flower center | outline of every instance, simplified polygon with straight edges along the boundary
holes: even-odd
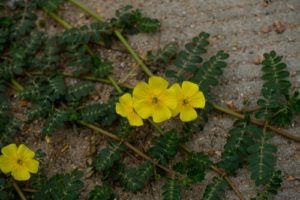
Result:
[[[159,103],[158,102],[158,98],[157,97],[153,97],[152,99],[152,103],[155,104]]]
[[[184,106],[185,105],[189,103],[188,99],[184,99],[183,102]]]
[[[22,165],[23,163],[24,162],[20,159],[17,159],[17,164]]]

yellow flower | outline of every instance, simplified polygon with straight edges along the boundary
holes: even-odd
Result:
[[[143,124],[143,122],[141,118],[135,111],[133,107],[133,101],[131,95],[128,93],[126,93],[119,98],[120,103],[117,103],[116,106],[116,112],[120,115],[127,118],[131,126],[142,126]]]
[[[34,159],[35,153],[28,148],[24,145],[22,144],[17,148],[16,144],[11,144],[2,148],[1,151],[3,155],[0,156],[0,168],[3,173],[11,173],[15,180],[22,181],[29,180],[30,176],[30,172],[33,173],[37,173],[39,165],[38,161]]]
[[[175,92],[173,90],[167,89],[169,84],[166,80],[160,77],[154,76],[149,78],[148,84],[144,82],[141,82],[137,84],[133,91],[134,108],[138,114],[144,119],[148,118],[148,117],[152,116],[154,122],[158,123],[164,121],[172,117],[171,109],[176,109],[177,103]]]
[[[180,119],[184,122],[192,121],[193,120],[197,118],[197,113],[194,108],[204,108],[205,104],[205,98],[203,94],[199,89],[198,85],[188,81],[184,81],[181,88],[177,83],[173,85],[170,89],[174,90],[176,94],[178,103],[176,109],[172,110],[173,114],[173,116],[176,116],[179,112],[180,114]]]

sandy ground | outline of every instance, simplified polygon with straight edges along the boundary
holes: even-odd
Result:
[[[229,65],[226,69],[221,79],[221,84],[213,90],[217,97],[216,102],[223,104],[230,103],[241,109],[243,101],[247,99],[253,103],[249,106],[254,106],[260,95],[261,82],[260,77],[260,66],[256,64],[260,59],[263,53],[273,50],[284,56],[284,60],[288,65],[292,75],[291,80],[295,89],[300,90],[300,13],[300,0],[275,0],[266,2],[262,0],[209,0],[139,0],[81,0],[99,14],[108,18],[113,17],[115,10],[131,3],[135,8],[140,8],[148,15],[159,19],[162,24],[161,31],[153,35],[139,35],[130,38],[130,42],[141,55],[145,55],[148,50],[155,49],[171,41],[177,41],[181,46],[202,31],[209,32],[211,36],[208,56],[223,48],[230,54]],[[39,139],[39,122],[24,128],[24,135],[21,139],[35,149],[41,148],[48,153],[45,164],[49,171],[49,175],[77,168],[82,169],[88,174],[91,161],[90,155],[104,146],[106,140],[101,136],[97,135],[86,129],[72,127],[56,133],[49,145]],[[278,168],[282,170],[284,177],[283,185],[275,199],[280,200],[300,200],[299,190],[300,186],[300,145],[277,136],[271,141],[278,146]],[[188,145],[196,151],[215,152],[214,159],[218,159],[223,148],[226,137],[234,119],[227,116],[216,113],[210,116],[210,120],[203,131],[196,134]],[[145,78],[129,55],[122,53],[103,51],[102,55],[108,55],[114,62],[115,67],[114,78],[121,80],[133,67],[137,70],[127,82],[133,84],[138,80]],[[124,192],[121,188],[117,188],[120,199],[145,200],[157,200],[162,199],[160,189],[163,182],[156,182],[146,187],[143,191],[135,194]],[[238,172],[237,178],[232,178],[247,200],[257,193],[254,184],[250,179],[247,169],[243,169]],[[59,14],[76,26],[86,23],[90,23],[92,20],[72,6],[66,3],[64,7],[64,11]],[[205,182],[183,192],[183,199],[201,199],[202,193],[207,183]],[[101,175],[95,174],[85,178],[85,188],[81,198],[85,199],[88,191],[92,189],[95,184],[100,184]],[[111,86],[100,85],[96,87],[99,93],[95,93],[98,101],[106,101],[108,95],[112,90]],[[294,123],[286,129],[291,133],[300,136],[300,119],[296,119]],[[232,200],[237,199],[231,190],[227,190],[226,199]],[[50,30],[60,31],[58,25],[54,26],[55,22],[49,21]],[[281,23],[279,27],[274,27],[274,23]],[[60,152],[67,145],[66,151]],[[213,176],[209,172],[208,177]]]

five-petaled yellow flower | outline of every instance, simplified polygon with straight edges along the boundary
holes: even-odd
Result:
[[[1,151],[3,155],[0,156],[0,168],[3,173],[10,173],[11,171],[11,174],[15,180],[22,181],[29,180],[30,176],[30,172],[33,173],[37,173],[39,165],[38,161],[34,159],[35,153],[28,148],[23,144],[22,144],[18,147],[17,148],[16,144],[11,144],[2,148]]]
[[[175,92],[173,90],[167,89],[169,84],[164,78],[153,76],[149,78],[148,84],[144,82],[141,82],[137,84],[133,91],[133,96],[134,108],[138,115],[145,119],[152,116],[154,122],[158,123],[166,120],[172,117],[171,109],[176,109],[177,103]]]
[[[199,89],[198,85],[194,83],[187,81],[182,82],[182,87],[180,87],[178,83],[174,84],[170,89],[174,90],[176,94],[178,103],[176,109],[172,110],[173,112],[173,116],[176,116],[179,112],[181,121],[186,122],[191,121],[197,118],[197,113],[194,108],[204,108],[205,104],[205,98],[203,94]]]
[[[131,96],[131,94],[127,93],[123,95],[119,98],[119,100],[120,102],[116,104],[116,112],[120,115],[127,118],[131,126],[142,126],[143,124],[143,122],[141,118],[135,111],[133,107],[133,100]]]

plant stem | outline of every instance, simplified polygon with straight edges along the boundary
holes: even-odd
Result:
[[[98,82],[106,84],[108,84],[112,85],[112,81],[107,79],[94,77],[95,76],[87,76],[87,75],[79,77],[73,75],[69,73],[64,73],[66,72],[62,73],[63,76],[68,77],[79,79],[87,80],[92,81]],[[132,86],[131,86],[127,84],[121,83],[116,83],[115,81],[115,83],[118,87],[122,86],[120,87],[127,88],[131,88],[132,90]],[[115,85],[114,87],[116,87]]]
[[[285,131],[278,128],[274,127],[270,125],[266,125],[266,128],[284,137],[292,140],[296,142],[300,142],[300,137],[295,136]],[[214,109],[221,112],[231,115],[240,119],[244,119],[245,117],[245,116],[232,110],[231,110],[228,108],[223,107],[219,105],[213,104]],[[250,122],[256,125],[263,126],[264,128],[266,122],[258,120],[255,119],[251,119]]]
[[[137,62],[142,69],[147,75],[151,77],[152,75],[153,77],[153,74],[138,55],[129,44],[122,34],[121,33],[121,32],[116,30],[114,33],[129,52],[132,56]]]
[[[93,17],[97,20],[101,22],[104,22],[104,18],[103,18],[93,11],[88,8],[82,3],[76,0],[67,0],[71,3],[86,13],[92,16]]]
[[[22,191],[19,187],[16,181],[13,180],[13,186],[18,194],[21,200],[27,200],[23,192]]]
[[[14,79],[12,79],[11,82],[12,84],[18,92],[25,90],[23,89],[25,88]]]
[[[47,11],[47,9],[43,8],[44,11],[53,19],[66,29],[70,29],[73,27],[69,24],[64,20],[57,15],[52,12]]]
[[[144,72],[149,76],[153,76],[153,74],[149,69],[144,63],[137,53],[135,51],[130,45],[123,35],[122,35],[120,31],[116,30],[114,32],[117,37],[120,41],[125,47],[132,56],[137,62]],[[71,3],[83,11],[87,14],[90,15],[100,22],[103,22],[104,20],[103,18],[80,2],[76,0],[67,0]]]
[[[102,129],[99,127],[89,123],[85,122],[81,120],[78,120],[77,123],[78,123],[89,128],[110,138],[116,141],[122,142],[127,148],[131,150],[138,155],[144,159],[149,161],[156,166],[160,168],[166,172],[171,176],[175,176],[174,175],[184,178],[184,176],[179,174],[168,168],[160,164],[156,161],[147,155],[136,148],[128,142],[115,135],[114,134]]]

